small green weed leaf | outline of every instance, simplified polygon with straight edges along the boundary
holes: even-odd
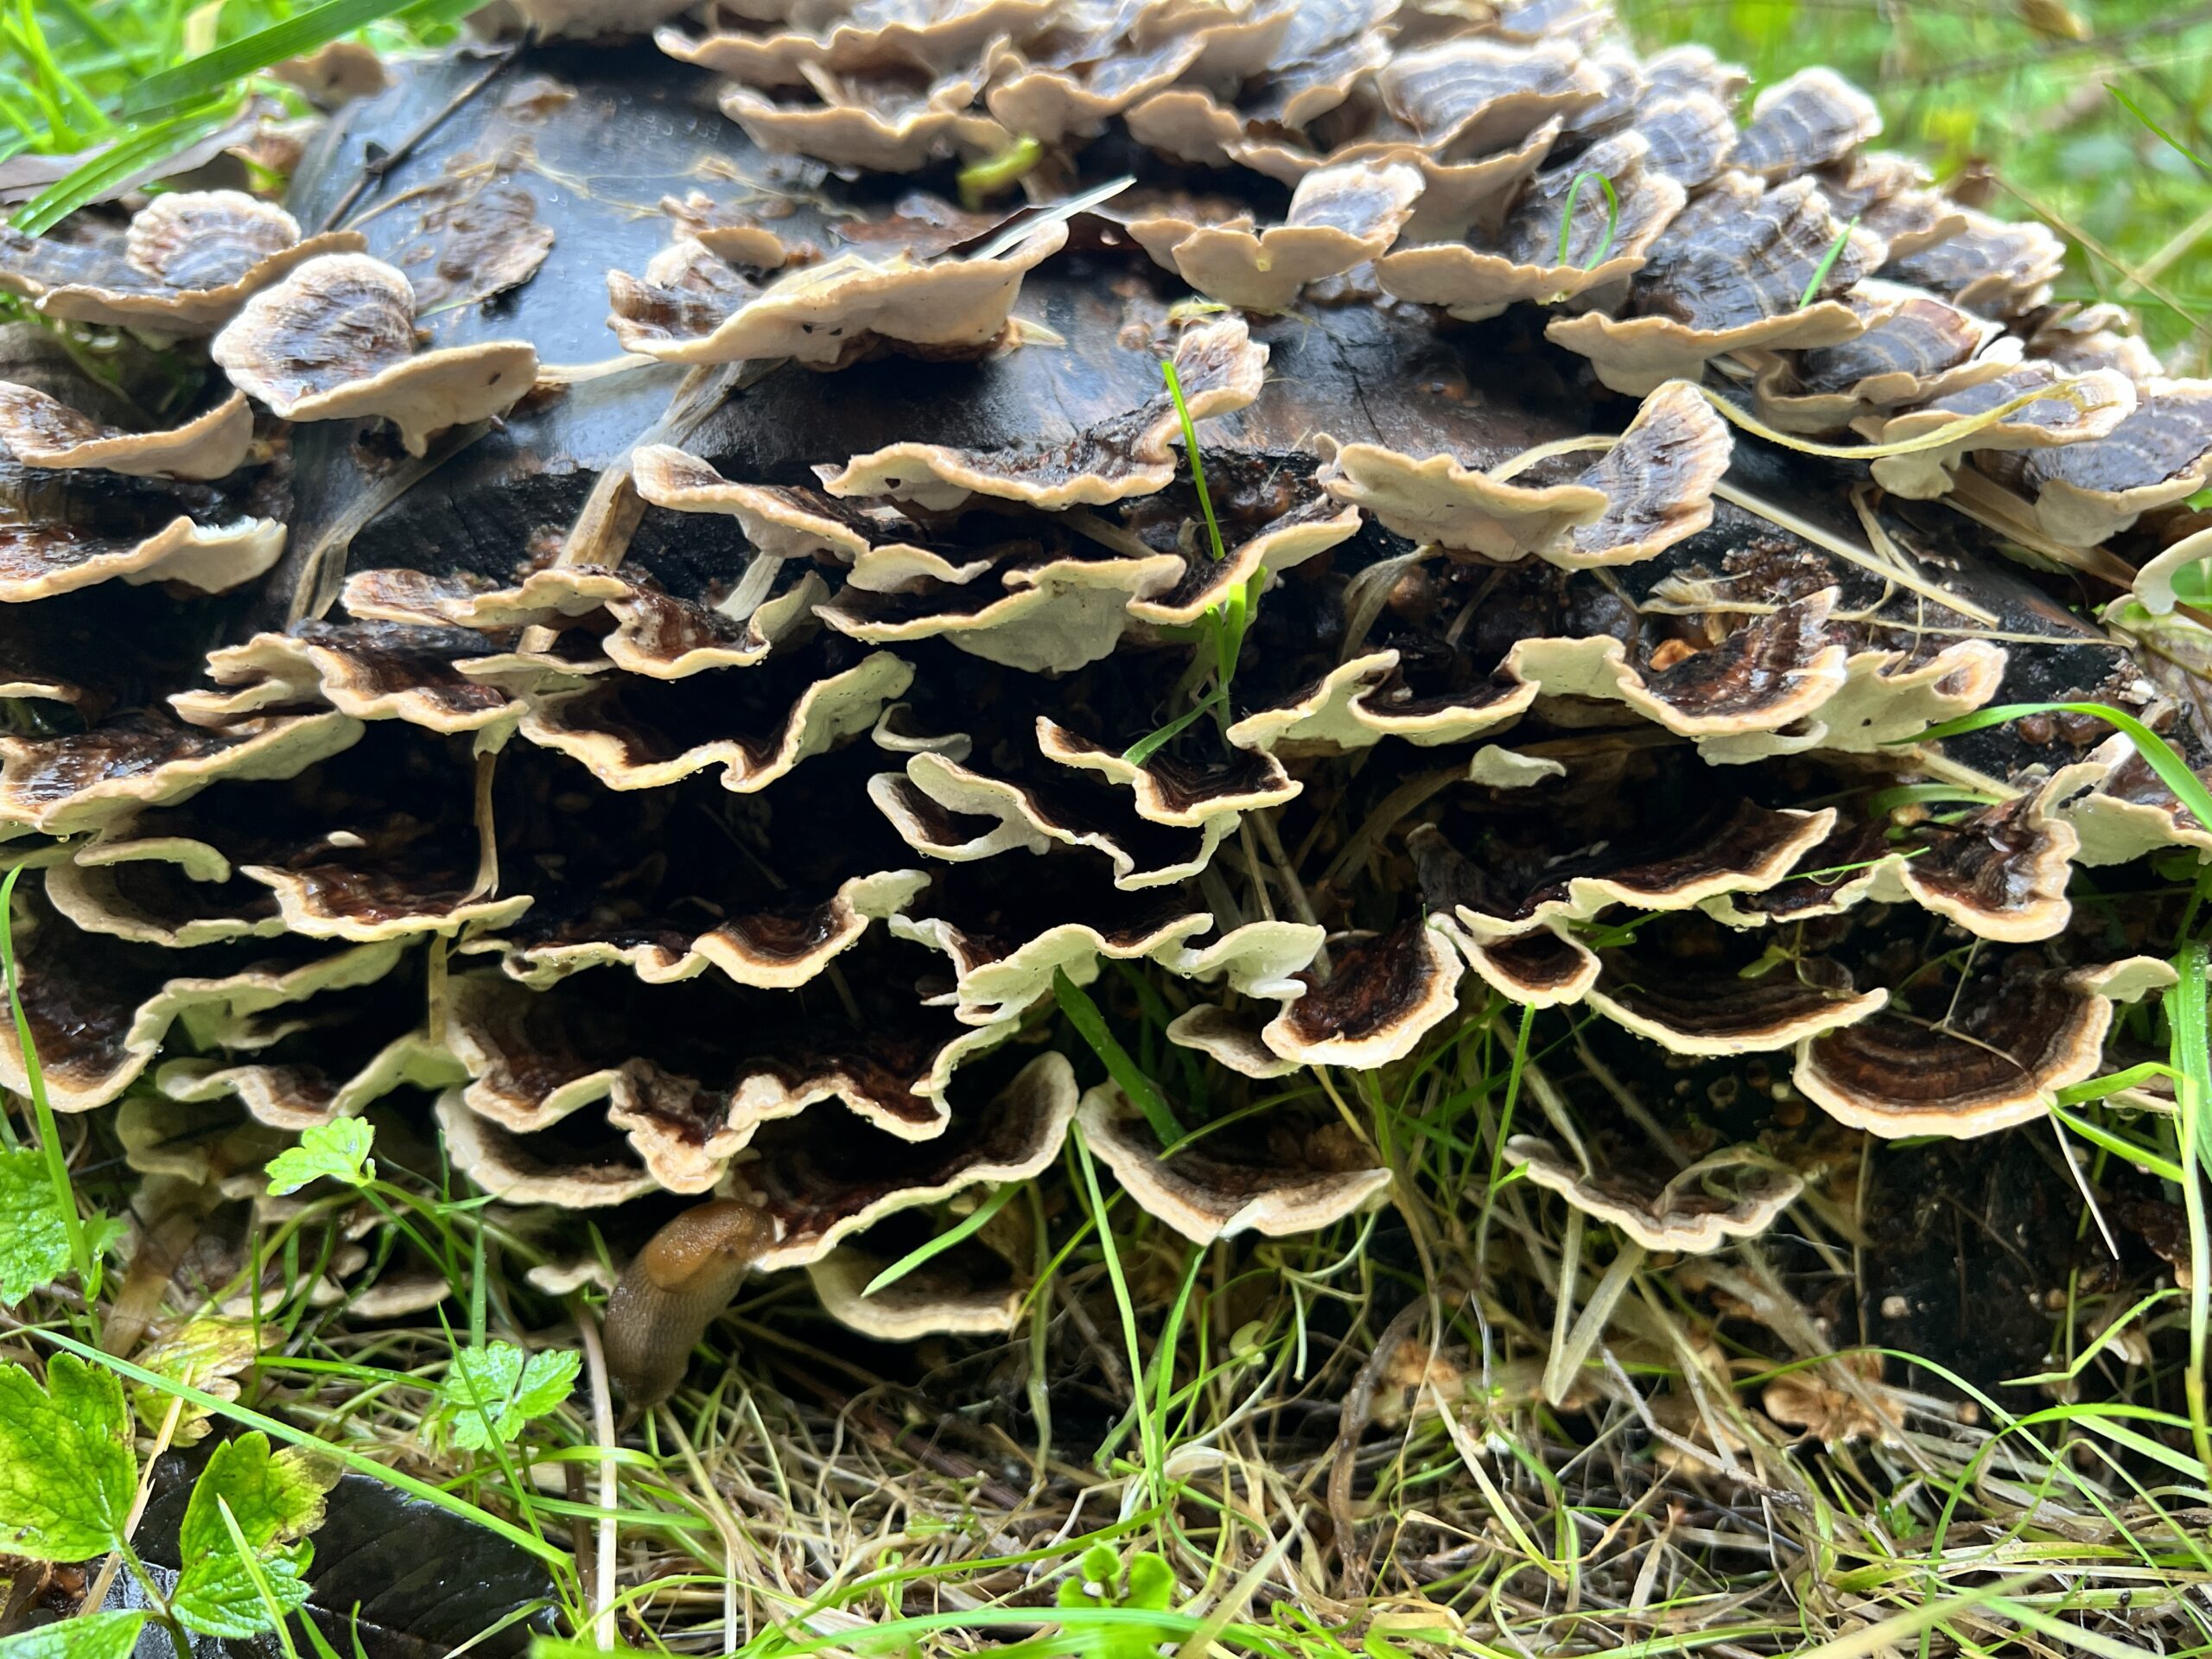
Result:
[[[2102,719],[2126,735],[2144,760],[2201,824],[2212,829],[2212,794],[2166,741],[2126,711],[2096,702],[2037,702],[1993,706],[1932,727],[1900,742],[1926,742],[1967,734],[2031,715],[2065,712]]]
[[[272,1452],[268,1436],[256,1430],[219,1446],[194,1484],[179,1532],[180,1557],[186,1564],[171,1598],[178,1617],[188,1628],[213,1636],[240,1637],[272,1628],[263,1594],[235,1540],[243,1539],[279,1606],[289,1612],[305,1602],[304,1574],[312,1554],[301,1540],[321,1523],[325,1493],[336,1480],[337,1466],[299,1447]],[[226,1505],[236,1524],[236,1534],[224,1516]]]
[[[1114,1081],[1140,1109],[1164,1145],[1180,1140],[1184,1131],[1166,1101],[1106,1024],[1103,1014],[1084,989],[1076,984],[1063,969],[1055,969],[1052,986],[1057,1001],[1079,1034],[1104,1065]]]
[[[359,1117],[340,1117],[325,1123],[311,1125],[302,1135],[300,1144],[279,1154],[268,1164],[269,1192],[278,1196],[291,1193],[319,1179],[328,1179],[358,1188],[374,1178],[376,1166],[368,1156],[373,1138],[373,1126]]]
[[[1070,1611],[1109,1608],[1165,1613],[1171,1611],[1177,1590],[1172,1567],[1155,1551],[1133,1553],[1125,1567],[1109,1544],[1094,1544],[1083,1554],[1076,1573],[1061,1582],[1055,1595],[1058,1606]],[[1163,1642],[1175,1640],[1182,1633],[1173,1627],[1132,1622],[1085,1632],[1088,1650],[1101,1659],[1154,1659]]]
[[[212,1454],[196,1482],[180,1529],[180,1552],[186,1561],[230,1546],[229,1529],[222,1521],[217,1501],[227,1503],[250,1545],[258,1553],[304,1537],[321,1524],[325,1494],[337,1479],[337,1465],[299,1446],[273,1452],[268,1435],[254,1430],[224,1443]]]
[[[104,1554],[118,1542],[136,1490],[137,1465],[121,1383],[114,1376],[67,1354],[51,1359],[44,1389],[20,1365],[0,1366],[0,1552],[38,1560],[71,1562]]]
[[[0,1659],[126,1659],[134,1650],[147,1616],[143,1611],[115,1611],[79,1616],[0,1639]]]
[[[46,1160],[40,1151],[25,1147],[0,1150],[0,1305],[12,1307],[33,1292],[54,1282],[70,1269],[72,1261],[67,1224],[49,1178]]]
[[[269,1611],[271,1601],[287,1615],[305,1605],[308,1591],[305,1575],[313,1558],[310,1546],[303,1542],[272,1550],[255,1560],[262,1582],[257,1585],[247,1562],[226,1538],[220,1554],[196,1560],[180,1578],[172,1598],[172,1610],[187,1629],[207,1636],[235,1639],[249,1637],[275,1628]]]
[[[1136,1554],[1128,1563],[1122,1605],[1152,1611],[1166,1611],[1172,1607],[1177,1586],[1172,1568],[1163,1557],[1155,1552],[1146,1551]]]
[[[552,1350],[528,1355],[514,1344],[496,1341],[484,1347],[458,1351],[440,1389],[441,1406],[454,1445],[464,1450],[486,1451],[494,1442],[512,1443],[529,1421],[556,1409],[570,1395],[580,1365],[580,1356],[575,1351]]]
[[[1120,1560],[1110,1545],[1101,1543],[1091,1546],[1082,1556],[1076,1573],[1060,1582],[1057,1593],[1057,1605],[1065,1607],[1086,1607],[1113,1605],[1113,1595],[1120,1573]]]
[[[957,177],[959,196],[969,212],[979,211],[987,200],[1019,183],[1045,157],[1045,148],[1035,137],[1024,136],[1003,151],[963,168]]]

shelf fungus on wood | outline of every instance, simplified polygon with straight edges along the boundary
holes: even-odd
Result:
[[[299,422],[381,416],[392,421],[409,454],[423,455],[433,434],[503,414],[532,387],[537,371],[537,353],[527,341],[493,341],[416,352],[414,289],[402,272],[364,254],[329,254],[308,261],[250,300],[210,345],[210,355],[238,387],[288,421]]]
[[[159,336],[199,336],[213,334],[237,314],[248,298],[302,264],[318,257],[359,250],[365,244],[358,232],[337,229],[303,238],[297,220],[283,208],[234,190],[163,194],[135,215],[121,236],[67,241],[0,228],[0,290],[31,302],[41,314],[60,320],[134,329]]]
[[[877,1340],[1007,1329],[1036,1244],[983,1233],[870,1294],[878,1275],[992,1186],[1036,1179],[1077,1131],[1147,1218],[1192,1240],[1358,1224],[1390,1179],[1359,1128],[1287,1098],[1304,1068],[1400,1069],[1528,1009],[1576,1035],[1529,1075],[1557,1138],[1508,1146],[1520,1174],[1648,1249],[1701,1252],[1764,1230],[1799,1191],[1802,1135],[1978,1135],[2025,1122],[2129,1050],[2113,1006],[2161,989],[2173,859],[2212,856],[2212,829],[2101,718],[2052,712],[1935,741],[1939,723],[1999,704],[2110,704],[2212,777],[2212,738],[2175,676],[2212,442],[2208,383],[2170,378],[2118,307],[2051,304],[2057,238],[1965,207],[1876,139],[1872,105],[1825,70],[1763,91],[1697,47],[1639,57],[1595,0],[1400,11],[1381,0],[1071,9],[1009,0],[804,4],[581,51],[523,44],[499,92],[460,55],[410,60],[335,110],[281,207],[221,191],[86,209],[41,238],[0,232],[0,286],[52,320],[128,330],[183,378],[94,383],[39,329],[0,343],[0,798],[31,1030],[63,1110],[116,1103],[133,1164],[251,1197],[259,1162],[308,1126],[357,1113],[438,1134],[454,1173],[504,1205],[594,1211],[618,1249],[608,1349],[633,1405],[662,1397],[745,1274],[807,1268],[830,1316]],[[1147,1020],[1173,1142],[1099,1076],[1055,998],[1071,984],[1117,1029]],[[637,28],[669,10],[531,1],[547,33]],[[1732,1083],[1725,1141],[1692,1136],[1665,1103]],[[433,1294],[401,1273],[385,1306]]]

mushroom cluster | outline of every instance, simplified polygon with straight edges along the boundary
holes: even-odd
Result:
[[[1818,69],[1764,89],[1696,48],[1639,59],[1597,3],[773,0],[621,50],[531,47],[502,67],[424,66],[340,113],[282,208],[225,192],[162,195],[124,225],[0,240],[0,285],[42,317],[156,336],[206,375],[183,419],[135,422],[66,369],[2,386],[0,832],[15,862],[29,1023],[56,1109],[199,1115],[283,1134],[423,1090],[453,1166],[499,1198],[580,1209],[686,1193],[715,1204],[652,1257],[659,1296],[708,1260],[811,1269],[833,1313],[878,1334],[1003,1328],[1020,1303],[1004,1262],[868,1296],[868,1230],[891,1213],[1042,1172],[1079,1131],[1140,1205],[1193,1240],[1313,1228],[1381,1201],[1388,1176],[1344,1123],[1281,1109],[1168,1148],[1144,1112],[1049,1043],[1056,987],[1133,982],[1166,1029],[1167,1090],[1198,1128],[1304,1067],[1385,1068],[1507,1005],[1582,1009],[1658,1081],[1709,1057],[1772,1055],[1776,1090],[1878,1136],[1978,1135],[2029,1120],[2101,1065],[2115,1008],[2168,977],[2125,903],[2075,909],[2075,868],[2124,899],[2146,854],[2212,844],[2125,739],[2094,718],[2042,717],[1936,744],[1929,727],[1996,702],[2104,702],[2144,718],[2199,765],[2205,747],[2123,643],[2060,601],[2090,577],[2171,609],[2187,498],[2212,470],[2212,383],[2169,378],[2116,310],[2052,303],[2059,243],[1955,202],[1878,137],[1869,99]],[[1506,1149],[1528,1176],[1656,1246],[1704,1250],[1770,1223],[1797,1178],[1752,1147],[1721,1151],[1664,1188],[1605,1163],[1566,1123]],[[0,1080],[22,1086],[25,1057],[0,1029]]]

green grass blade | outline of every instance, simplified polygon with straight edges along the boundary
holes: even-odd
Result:
[[[144,127],[108,147],[50,187],[19,212],[12,221],[16,228],[33,234],[41,233],[121,181],[182,151],[228,114],[229,102],[219,100],[198,105]]]
[[[1208,534],[1211,552],[1217,564],[1226,561],[1225,549],[1204,474],[1203,463],[1194,423],[1172,359],[1161,359],[1160,367],[1179,421],[1195,490],[1198,496]]]
[[[2115,84],[2107,82],[2107,89],[2143,127],[2202,172],[2212,175],[2212,163],[2209,163],[2176,137],[2145,111],[2134,99]]]
[[[1164,1147],[1179,1140],[1185,1133],[1165,1099],[1106,1025],[1103,1014],[1084,989],[1076,984],[1062,968],[1055,970],[1053,985],[1056,999],[1071,1023],[1107,1069],[1110,1077],[1142,1113]]]
[[[1810,276],[1798,301],[1799,308],[1812,305],[1859,221],[1855,214],[1840,231]]]
[[[308,52],[410,7],[410,0],[327,0],[318,5],[146,79],[124,99],[121,111],[127,116],[143,115],[226,92],[248,74]]]
[[[1184,714],[1151,732],[1124,751],[1122,759],[1132,765],[1142,766],[1160,748],[1182,733],[1220,698],[1218,691],[1200,700]]]
[[[1600,186],[1608,203],[1608,221],[1605,232],[1591,258],[1579,263],[1584,270],[1603,264],[1617,238],[1619,213],[1619,197],[1611,179],[1588,168],[1578,173],[1571,182],[1560,218],[1555,264],[1562,266],[1568,264],[1574,212],[1584,185],[1593,180]]]
[[[0,972],[4,974],[6,992],[50,1185],[63,1219],[72,1261],[78,1274],[88,1315],[99,1292],[99,1281],[60,1141],[56,1119],[49,1100],[29,1023],[20,994],[20,980],[12,938],[12,902],[22,867],[16,866],[0,882]]]
[[[1909,738],[1895,740],[1897,744],[1931,741],[1973,732],[2030,715],[2063,711],[2102,719],[2126,734],[2157,775],[2206,829],[2212,830],[2212,791],[2195,775],[2167,741],[2126,712],[2105,704],[2091,702],[2038,702],[1999,705],[1935,726]]]
[[[981,1230],[1003,1208],[1019,1189],[1017,1183],[1002,1184],[985,1202],[954,1226],[928,1240],[887,1267],[868,1283],[861,1294],[871,1297]]]

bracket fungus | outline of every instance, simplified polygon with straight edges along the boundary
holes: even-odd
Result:
[[[415,349],[416,292],[400,270],[365,255],[334,254],[307,261],[272,288],[255,296],[211,343],[210,354],[238,389],[261,401],[275,414],[293,423],[381,416],[392,421],[409,454],[423,455],[433,434],[503,414],[535,384],[538,356],[526,341],[490,341],[418,353]]]
[[[636,1405],[676,1386],[695,1338],[747,1273],[808,1268],[830,1314],[877,1337],[1004,1330],[1020,1275],[973,1240],[907,1285],[865,1293],[928,1207],[1038,1176],[1078,1131],[1143,1211],[1191,1240],[1333,1225],[1380,1201],[1389,1176],[1352,1128],[1289,1099],[1306,1068],[1391,1069],[1504,1005],[1566,1011],[1631,1085],[1738,1059],[1846,1134],[1974,1136],[2031,1120],[2105,1063],[2114,1002],[2158,990],[2146,855],[2212,853],[2212,835],[2108,726],[2069,715],[1931,740],[1936,723],[2002,702],[2110,703],[2212,768],[2198,711],[2012,547],[2099,550],[2076,573],[2132,571],[2167,619],[2212,451],[2212,391],[2162,372],[2113,308],[2050,308],[2056,238],[1955,203],[1873,139],[1872,105],[1825,71],[1743,98],[1744,76],[1694,48],[1638,58],[1599,4],[1394,7],[1382,0],[1058,8],[1026,0],[725,8],[710,28],[580,53],[520,46],[513,96],[471,98],[461,60],[416,60],[340,110],[281,208],[217,191],[0,239],[0,286],[47,314],[184,340],[194,382],[162,417],[119,407],[66,361],[16,367],[0,388],[0,835],[16,858],[27,1014],[59,1110],[128,1098],[139,1158],[160,1159],[159,1115],[187,1113],[247,1158],[331,1116],[372,1109],[436,1125],[453,1169],[505,1205],[598,1211],[638,1249],[611,1301],[609,1357]],[[1769,1225],[1799,1178],[1742,1147],[1646,1181],[1599,1141],[1510,1143],[1518,1168],[1647,1248],[1700,1251]],[[1122,1020],[1131,981],[1161,1030],[1165,1077],[1203,1077],[1172,1145],[1052,1023],[1071,985]],[[588,35],[671,10],[535,3],[524,10]],[[621,150],[622,199],[524,184],[601,174]],[[2093,917],[2069,893],[2080,865],[2109,870]]]

